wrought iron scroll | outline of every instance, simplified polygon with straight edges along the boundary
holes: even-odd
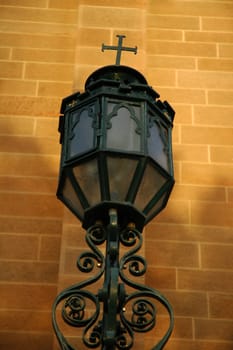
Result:
[[[156,321],[157,311],[154,302],[162,304],[167,311],[170,319],[170,324],[165,334],[151,350],[162,350],[167,342],[172,332],[174,324],[174,318],[172,308],[167,299],[158,291],[136,282],[128,276],[143,276],[146,271],[146,260],[141,256],[137,254],[142,245],[142,234],[132,226],[120,230],[117,224],[117,217],[113,215],[110,219],[110,225],[106,227],[96,224],[87,231],[86,240],[90,250],[81,254],[78,260],[77,265],[80,271],[88,273],[98,268],[98,272],[90,278],[66,289],[57,296],[53,306],[53,327],[59,343],[62,350],[76,350],[68,341],[62,333],[57,320],[57,307],[61,303],[61,314],[64,322],[73,327],[83,327],[83,343],[90,348],[100,348],[104,350],[129,350],[133,346],[135,333],[144,333],[156,328]],[[104,281],[102,289],[95,294],[86,290],[88,286],[98,281],[104,275]],[[119,259],[119,244],[128,248],[127,252]],[[97,246],[104,242],[106,246],[106,257]],[[91,314],[86,312],[87,302],[91,303],[94,310]]]

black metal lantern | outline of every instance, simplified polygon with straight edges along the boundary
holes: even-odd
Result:
[[[84,93],[76,93],[64,99],[62,103],[59,130],[61,134],[62,149],[59,182],[57,196],[82,222],[85,229],[89,230],[89,243],[99,244],[106,240],[106,257],[104,263],[101,257],[94,257],[101,260],[101,266],[105,265],[105,279],[104,286],[97,296],[89,298],[97,305],[101,300],[104,304],[105,316],[89,337],[85,344],[90,347],[102,346],[102,349],[129,349],[132,345],[126,345],[126,340],[121,340],[124,332],[120,330],[119,321],[121,310],[125,308],[127,296],[124,288],[119,286],[119,275],[125,283],[126,279],[120,271],[128,261],[128,256],[123,259],[124,263],[118,262],[119,251],[119,242],[123,242],[124,246],[131,246],[136,237],[140,240],[138,233],[142,231],[143,227],[165,207],[174,183],[171,143],[171,132],[173,124],[174,112],[169,103],[159,101],[159,94],[150,87],[143,75],[134,69],[120,65],[120,55],[123,50],[136,52],[136,49],[122,47],[123,36],[118,36],[119,40],[118,46],[110,47],[103,45],[102,49],[117,49],[116,65],[108,66],[99,69],[90,75],[86,82]],[[69,312],[80,306],[81,300],[85,296],[79,293],[82,286],[79,285],[75,294],[68,291],[65,295],[74,308],[70,307]],[[140,275],[144,273],[145,265],[144,259],[136,257],[135,261],[139,272],[134,275]],[[168,310],[172,321],[172,312],[167,301],[156,292],[156,296]],[[172,325],[162,342],[155,349],[161,349],[166,342],[171,332]],[[151,308],[150,303],[141,298],[141,307]],[[111,294],[111,288],[117,289],[118,301]],[[63,349],[72,349],[65,345],[58,334],[58,338]],[[152,290],[145,286],[144,295],[150,296]],[[131,334],[130,327],[124,319],[123,323],[127,332]],[[111,311],[114,315],[116,321],[109,320],[107,315]],[[155,311],[148,311],[149,319]],[[60,334],[54,321],[55,332]],[[114,283],[111,278],[114,266]],[[63,311],[63,319],[69,319]],[[141,317],[142,329],[146,329]],[[111,331],[106,329],[111,322]],[[139,264],[144,266],[140,272]],[[55,304],[63,298],[64,293]],[[73,305],[70,301],[73,294]],[[142,292],[142,288],[134,287]],[[134,261],[131,255],[130,262]],[[80,325],[77,321],[75,327]]]

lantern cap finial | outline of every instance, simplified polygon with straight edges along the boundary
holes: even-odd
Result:
[[[118,45],[116,46],[110,46],[103,44],[102,45],[102,51],[104,52],[106,50],[116,50],[117,52],[116,59],[116,63],[114,63],[118,66],[120,65],[121,55],[122,51],[127,51],[134,52],[134,54],[137,54],[137,49],[136,45],[135,48],[127,47],[123,46],[123,39],[127,36],[123,35],[116,35],[117,38],[118,36]]]

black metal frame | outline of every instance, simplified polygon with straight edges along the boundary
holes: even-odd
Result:
[[[142,245],[142,234],[131,224],[123,228],[118,225],[117,209],[109,209],[109,225],[104,225],[97,223],[87,230],[86,241],[90,249],[79,256],[77,263],[79,270],[85,273],[90,273],[96,270],[95,275],[84,281],[67,288],[58,295],[54,303],[52,312],[53,316],[53,327],[60,346],[62,350],[74,350],[74,348],[63,335],[57,321],[57,307],[62,303],[61,313],[64,322],[73,327],[83,327],[83,343],[90,348],[100,348],[104,350],[130,350],[134,343],[134,334],[147,332],[155,328],[157,312],[153,301],[159,302],[167,310],[170,320],[170,324],[165,334],[151,350],[162,350],[171,335],[174,325],[174,317],[172,308],[167,299],[158,291],[128,278],[127,273],[134,277],[143,276],[146,271],[146,260],[137,254]],[[102,288],[96,293],[89,292],[85,288],[100,280],[103,275],[104,279]],[[91,315],[86,314],[87,310],[86,305],[91,302],[95,308]],[[127,252],[119,258],[120,246],[128,247]],[[98,246],[106,243],[106,255],[104,256]],[[130,292],[125,288],[129,286]]]

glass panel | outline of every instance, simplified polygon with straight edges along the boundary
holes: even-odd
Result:
[[[109,179],[110,191],[110,197],[112,201],[125,201],[125,199],[135,172],[138,161],[134,159],[110,157],[107,157],[107,162]]]
[[[89,160],[85,163],[83,163],[74,168],[73,171],[75,178],[88,201],[90,205],[91,206],[98,203],[100,200],[99,178],[98,171],[98,166],[96,158],[91,160]]]
[[[116,149],[126,151],[131,151],[140,152],[141,148],[141,141],[140,141],[142,134],[140,116],[140,106],[135,106],[123,104],[108,103],[107,118],[107,148]]]
[[[148,212],[146,214],[148,217],[156,215],[163,207],[164,205],[164,200],[167,194],[167,190],[160,198],[156,203],[154,207]]]
[[[135,205],[138,209],[143,210],[150,201],[159,190],[166,181],[166,179],[158,172],[156,168],[149,163],[148,162],[146,169],[144,173],[143,178],[138,191],[135,202]]]
[[[84,212],[83,208],[75,191],[69,178],[67,176],[64,183],[63,191],[63,195],[65,204],[66,204],[72,208],[75,213],[77,213],[78,216],[82,218],[84,214]]]
[[[94,131],[93,126],[95,114],[94,111],[94,105],[83,108],[84,109],[78,110],[71,113],[69,123],[69,157],[77,156],[83,153],[90,151],[94,146]]]
[[[168,132],[163,125],[157,121],[155,121],[151,116],[150,119],[149,129],[148,146],[148,152],[151,157],[163,168],[167,171],[169,172],[169,167],[168,146]]]

